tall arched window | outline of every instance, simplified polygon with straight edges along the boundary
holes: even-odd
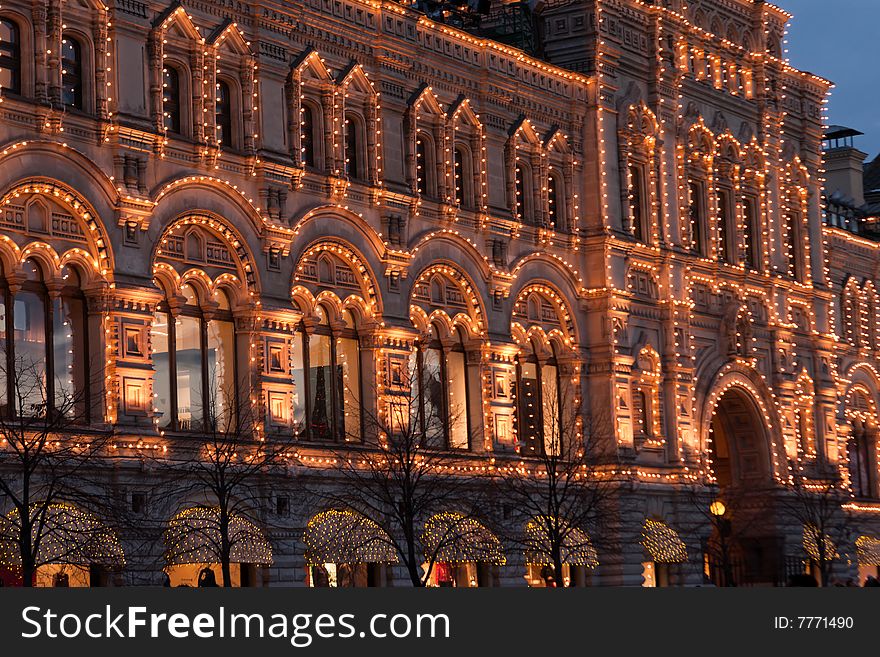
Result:
[[[363,130],[363,123],[359,116],[351,112],[345,114],[344,154],[345,160],[345,173],[350,178],[363,180],[366,179],[366,173],[364,167],[363,151],[365,142]]]
[[[519,440],[525,445],[525,454],[558,455],[561,447],[563,410],[555,352],[542,363],[537,356],[534,345],[530,345],[527,353],[518,357],[516,368],[517,432]]]
[[[877,424],[872,405],[864,392],[854,391],[847,409],[851,415],[852,432],[847,443],[847,450],[850,484],[855,497],[876,499],[878,495],[877,466]]]
[[[801,219],[799,213],[795,212],[789,212],[785,218],[786,240],[786,256],[788,275],[798,281],[803,282],[805,277],[804,270],[804,262],[801,233]]]
[[[314,110],[310,104],[303,104],[300,110],[301,114],[301,155],[303,165],[307,167],[316,167],[315,152],[315,129]]]
[[[155,314],[152,331],[153,362],[155,371],[153,389],[161,427],[179,431],[229,431],[235,429],[237,399],[236,354],[233,320],[228,300],[222,292],[218,294],[218,306],[207,319],[202,311],[197,294],[191,285],[183,285],[181,290],[186,300],[178,315],[174,317],[170,314],[167,300],[160,303]]]
[[[63,267],[61,294],[53,299],[49,296],[42,270],[36,262],[29,260],[23,264],[25,280],[13,298],[4,278],[2,289],[2,344],[6,357],[1,380],[4,395],[3,402],[6,413],[20,416],[41,415],[45,413],[58,413],[86,424],[90,419],[90,393],[86,378],[89,361],[86,304],[78,272],[72,267]]]
[[[648,234],[646,223],[647,211],[645,205],[646,198],[644,177],[642,167],[637,164],[630,164],[628,169],[629,173],[629,198],[634,238],[638,241],[645,242]]]
[[[743,226],[745,246],[745,264],[748,268],[757,270],[760,269],[760,245],[758,237],[759,233],[759,229],[757,223],[757,203],[755,199],[751,197],[746,197],[743,202]]]
[[[528,164],[519,161],[514,168],[515,180],[514,190],[515,192],[515,206],[514,211],[517,220],[530,225],[534,223],[534,217],[533,200],[529,191],[531,178],[531,169]]]
[[[475,205],[473,185],[472,156],[468,151],[465,146],[459,144],[454,147],[454,190],[456,202],[462,207],[468,209],[473,209]]]
[[[436,184],[435,167],[433,159],[433,141],[424,132],[419,132],[416,137],[416,183],[418,194],[426,196],[436,196]]]
[[[216,100],[215,108],[216,136],[219,144],[229,148],[235,148],[234,137],[232,126],[232,96],[230,86],[226,81],[218,81],[216,87]]]
[[[21,94],[21,45],[18,25],[9,19],[0,19],[0,87],[6,92]]]
[[[561,230],[566,229],[565,220],[566,211],[565,206],[565,195],[564,184],[558,172],[551,169],[547,181],[548,203],[548,217],[549,221],[556,229]]]
[[[731,195],[729,190],[723,188],[718,190],[717,197],[718,210],[716,232],[717,257],[719,261],[730,263],[735,262],[731,256],[731,252],[733,245],[731,242],[731,236],[737,234],[731,230],[730,222],[732,214],[731,207]]]
[[[470,422],[468,403],[468,388],[465,352],[461,333],[457,330],[453,336],[454,342],[449,346],[444,346],[437,337],[439,328],[432,325],[430,339],[417,342],[415,351],[416,389],[411,392],[417,396],[418,429],[425,442],[431,446],[465,450],[469,448]]]
[[[293,371],[295,391],[294,420],[297,436],[307,440],[360,440],[362,435],[362,382],[360,362],[360,346],[353,318],[349,312],[343,312],[343,327],[331,327],[328,310],[319,305],[316,311],[319,322],[310,336],[303,324],[299,326],[300,346],[294,349]]]
[[[83,110],[83,71],[82,48],[78,40],[68,34],[64,34],[62,40],[61,51],[62,81],[62,101],[64,105]]]
[[[181,99],[180,76],[179,72],[175,67],[168,65],[163,69],[163,120],[165,129],[170,132],[178,134],[181,133],[182,120],[181,119]]]
[[[705,255],[705,226],[706,220],[704,187],[699,181],[691,181],[689,184],[689,206],[688,211],[690,235],[691,248],[697,255]]]

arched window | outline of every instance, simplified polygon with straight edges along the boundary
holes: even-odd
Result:
[[[365,162],[363,157],[365,140],[363,130],[363,123],[357,115],[348,111],[345,115],[345,139],[344,143],[345,173],[349,178],[362,180],[366,179],[366,173],[364,169]]]
[[[847,443],[847,451],[850,483],[854,496],[861,498],[878,498],[876,443],[877,439],[877,426],[872,405],[864,392],[854,391],[847,409],[851,416],[852,432]]]
[[[541,363],[532,344],[526,354],[518,357],[516,366],[517,434],[520,441],[525,447],[525,454],[559,455],[561,446],[563,413],[558,369],[554,350],[552,356]]]
[[[349,312],[344,312],[342,328],[331,328],[328,310],[319,305],[316,311],[319,322],[310,336],[302,323],[299,328],[300,346],[294,349],[293,370],[295,392],[294,407],[294,425],[298,436],[306,440],[336,440],[359,441],[362,435],[362,384],[359,341],[353,318]]]
[[[216,87],[216,103],[215,108],[216,136],[219,143],[228,148],[235,148],[236,146],[232,126],[232,96],[230,86],[226,81],[218,81]]]
[[[61,53],[62,79],[62,101],[64,105],[78,109],[83,109],[83,71],[82,48],[78,40],[65,33],[62,38]]]
[[[182,125],[181,114],[181,99],[180,76],[179,71],[174,67],[169,65],[164,68],[163,73],[163,120],[165,129],[170,132],[180,134]]]
[[[6,92],[17,94],[21,94],[21,45],[18,25],[9,19],[0,19],[0,87]]]
[[[697,181],[691,181],[689,184],[689,206],[688,211],[690,235],[691,248],[693,252],[699,255],[705,255],[705,226],[706,220],[704,187],[702,183]]]
[[[522,223],[530,224],[534,224],[534,219],[533,200],[530,193],[531,169],[528,164],[519,161],[514,168],[515,182],[514,188],[515,194],[515,206],[514,210],[516,219]]]
[[[186,300],[177,317],[171,315],[167,301],[160,303],[155,314],[152,329],[153,364],[155,369],[153,389],[157,411],[160,415],[159,427],[179,431],[229,431],[235,428],[237,399],[236,354],[234,327],[228,299],[222,292],[218,293],[219,304],[209,320],[205,318],[195,291],[191,285],[182,285],[182,292]]]
[[[474,186],[473,156],[466,146],[459,144],[454,148],[454,178],[455,198],[457,203],[462,207],[466,209],[474,209],[477,205]]]
[[[432,326],[430,339],[417,342],[415,350],[415,371],[413,396],[417,396],[416,411],[418,415],[417,429],[424,442],[430,446],[466,450],[470,445],[470,420],[468,404],[468,388],[465,353],[461,332],[455,332],[452,346],[444,346],[437,337],[438,327]]]
[[[646,197],[643,170],[640,165],[634,163],[629,165],[629,198],[634,238],[640,242],[645,242],[648,234],[647,230],[646,221],[647,211],[645,205]]]
[[[63,267],[61,294],[53,299],[49,296],[40,265],[28,259],[23,266],[25,280],[14,298],[4,279],[2,285],[2,317],[0,332],[5,358],[0,384],[3,388],[3,405],[8,415],[27,416],[58,413],[86,424],[90,419],[89,391],[86,379],[88,359],[88,345],[86,303],[77,271],[71,267]]]
[[[731,250],[733,246],[730,237],[736,233],[731,230],[730,223],[732,214],[731,209],[731,195],[729,190],[723,188],[718,190],[717,197],[718,210],[716,232],[717,259],[721,262],[731,263],[735,260],[731,257]]]
[[[803,282],[805,277],[804,270],[804,263],[801,233],[801,221],[799,213],[795,212],[789,212],[785,218],[786,241],[785,246],[786,250],[787,272],[789,276],[798,281]]]
[[[314,110],[310,104],[303,104],[300,109],[301,115],[301,155],[303,165],[307,167],[316,167],[315,150],[315,131],[316,127]]]
[[[751,197],[746,197],[743,202],[743,226],[745,246],[745,263],[746,267],[756,270],[760,270],[760,245],[758,237],[759,233],[759,229],[757,223],[757,203],[755,199]]]
[[[433,142],[425,133],[419,132],[416,137],[416,180],[417,190],[420,195],[428,196],[432,196],[436,195],[436,182],[435,169],[432,155],[433,153]]]
[[[548,216],[549,222],[559,230],[566,230],[565,219],[566,213],[564,184],[558,172],[551,169],[547,180],[548,202]]]

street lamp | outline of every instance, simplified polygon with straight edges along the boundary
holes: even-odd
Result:
[[[730,520],[723,517],[727,510],[725,504],[720,500],[715,500],[710,504],[709,509],[718,532],[719,544],[721,554],[722,568],[722,586],[726,587],[734,585],[733,576],[730,560],[728,539],[731,534],[731,524]]]

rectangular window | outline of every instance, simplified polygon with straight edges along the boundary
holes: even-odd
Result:
[[[311,439],[316,440],[328,440],[332,438],[332,419],[331,410],[332,398],[331,363],[331,337],[327,335],[312,335],[309,339],[309,359],[310,415],[308,419]]]
[[[754,198],[745,198],[743,205],[743,223],[745,247],[745,264],[748,268],[758,270],[760,269],[760,250],[757,221],[756,202]]]
[[[303,347],[302,332],[296,333],[296,340],[292,352],[292,376],[294,389],[292,395],[292,416],[295,435],[304,437],[305,433],[306,396],[305,381],[304,351]]]
[[[342,401],[342,421],[340,425],[344,433],[344,440],[357,441],[361,440],[360,375],[360,357],[358,340],[354,338],[340,338],[337,342],[337,353],[338,365],[337,369],[338,381],[337,389]]]
[[[155,312],[151,332],[152,358],[154,369],[153,384],[154,406],[159,417],[159,428],[167,428],[172,422],[171,393],[170,385],[169,336],[168,314],[164,312]]]
[[[718,191],[717,199],[718,205],[717,232],[716,234],[717,256],[718,260],[722,262],[732,262],[729,252],[731,248],[730,239],[731,232],[729,228],[730,214],[730,190],[722,189]]]
[[[201,349],[200,321],[197,317],[181,316],[176,319],[175,335],[176,339],[176,358],[178,421],[179,428],[184,431],[191,430],[197,431],[202,428],[204,418],[202,396],[203,387]]]
[[[465,353],[458,351],[450,351],[447,357],[447,365],[449,416],[449,447],[455,449],[467,449],[469,445],[468,434],[466,380],[467,375],[465,361]]]

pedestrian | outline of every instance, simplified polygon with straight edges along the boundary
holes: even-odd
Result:
[[[216,587],[218,586],[215,575],[212,569],[206,566],[200,571],[198,581],[198,587]]]

